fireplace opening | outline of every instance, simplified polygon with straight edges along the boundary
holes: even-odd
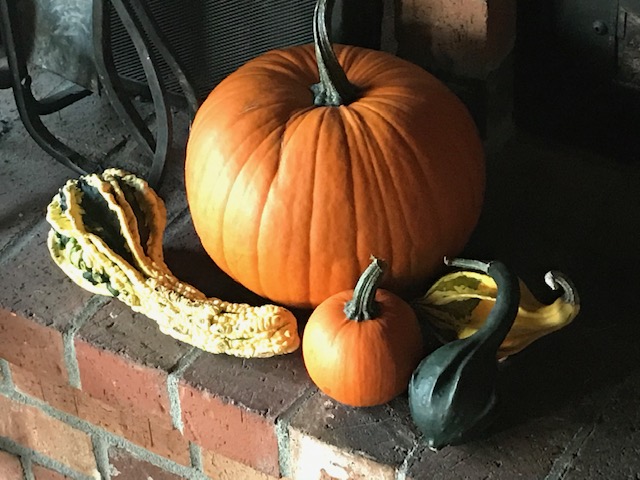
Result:
[[[515,50],[515,120],[519,126],[554,138],[561,141],[591,149],[624,162],[636,161],[640,156],[640,1],[582,0],[520,0],[518,4],[518,32]]]

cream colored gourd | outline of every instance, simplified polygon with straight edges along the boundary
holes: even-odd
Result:
[[[177,279],[164,262],[162,240],[166,222],[166,211],[163,202],[142,178],[118,169],[109,169],[100,174],[90,174],[67,182],[48,206],[47,219],[52,227],[48,237],[48,246],[53,260],[73,281],[85,289],[97,294],[116,297],[134,310],[154,319],[163,333],[211,353],[222,353],[242,357],[266,357],[293,352],[300,346],[296,320],[291,312],[279,306],[267,305],[256,307],[244,304],[226,302],[216,298],[208,298],[196,288]]]

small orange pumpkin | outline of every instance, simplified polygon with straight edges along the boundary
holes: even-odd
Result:
[[[325,300],[314,310],[305,328],[302,345],[304,362],[311,379],[325,394],[342,403],[358,407],[372,406],[386,403],[404,391],[407,387],[412,373],[425,354],[420,328],[415,313],[407,303],[393,293],[378,288],[386,267],[386,263],[375,257],[359,279],[355,289],[338,293]]]
[[[222,81],[202,104],[191,127],[186,154],[185,179],[187,198],[194,225],[204,248],[219,267],[245,287],[280,304],[312,308],[334,293],[352,288],[369,261],[371,251],[388,260],[390,267],[384,287],[407,298],[418,293],[442,267],[442,257],[458,255],[474,229],[482,206],[485,179],[483,147],[472,118],[463,104],[447,87],[420,67],[387,53],[350,46],[336,46],[335,53],[328,39],[326,24],[333,1],[318,0],[315,18],[316,44],[272,51],[253,59]]]

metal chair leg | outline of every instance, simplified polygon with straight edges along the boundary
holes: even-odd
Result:
[[[97,165],[93,165],[88,160],[54,136],[42,122],[40,116],[60,109],[90,94],[88,90],[76,90],[71,93],[67,92],[39,101],[33,95],[31,88],[31,81],[26,64],[26,60],[17,43],[14,28],[14,21],[16,17],[15,2],[8,0],[0,0],[0,30],[9,68],[2,72],[2,88],[12,87],[19,115],[27,131],[38,145],[53,158],[77,173],[82,174],[95,170]]]
[[[114,109],[131,129],[137,140],[152,155],[152,163],[147,180],[154,187],[160,182],[164,170],[164,166],[172,141],[172,117],[167,100],[167,92],[159,68],[157,59],[153,53],[152,45],[170,67],[179,80],[191,109],[195,111],[197,105],[194,92],[166,43],[159,33],[150,16],[141,3],[136,0],[94,0],[93,20],[94,28],[94,47],[97,73],[102,86]],[[145,74],[154,106],[156,121],[156,133],[154,137],[124,91],[116,71],[111,51],[106,40],[109,36],[109,4],[113,6],[134,45]]]
[[[153,161],[146,178],[153,187],[157,186],[163,174],[164,166],[172,144],[173,125],[164,82],[160,73],[155,51],[170,68],[180,84],[192,117],[197,109],[198,103],[193,89],[164,38],[155,25],[149,13],[139,0],[93,0],[93,17],[95,66],[101,86],[114,109]],[[20,117],[28,132],[41,148],[59,162],[81,175],[97,170],[99,166],[90,162],[80,154],[57,139],[42,122],[41,116],[57,111],[90,94],[89,90],[75,87],[40,100],[34,97],[31,88],[31,80],[26,64],[26,59],[17,43],[14,29],[16,14],[15,2],[11,0],[0,0],[0,30],[7,55],[8,69],[0,70],[0,88],[12,88]],[[109,8],[110,4],[114,8],[133,43],[144,70],[154,107],[156,120],[155,137],[132,103],[117,73],[108,40],[110,36]]]
[[[194,89],[187,77],[184,71],[178,62],[174,53],[165,37],[152,21],[152,17],[144,3],[139,0],[127,0],[144,29],[145,33],[163,60],[167,65],[178,82],[186,101],[192,119],[200,105]]]

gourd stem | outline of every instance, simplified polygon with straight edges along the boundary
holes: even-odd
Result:
[[[488,273],[490,263],[477,260],[459,258],[455,258],[451,259],[445,256],[444,263],[448,266],[458,268],[467,269]]]
[[[358,97],[357,87],[350,82],[335,55],[329,37],[327,25],[332,13],[335,0],[317,0],[314,12],[313,29],[315,50],[320,82],[311,86],[311,90],[314,94],[314,105],[319,106],[334,106],[347,105]]]
[[[580,301],[575,287],[572,281],[567,276],[560,272],[552,270],[545,274],[545,283],[553,290],[562,289],[562,302],[572,305],[577,305]]]
[[[355,287],[352,299],[345,304],[344,311],[347,318],[358,322],[379,317],[380,311],[380,306],[375,300],[375,296],[388,265],[382,260],[372,257],[372,261],[360,277]]]

